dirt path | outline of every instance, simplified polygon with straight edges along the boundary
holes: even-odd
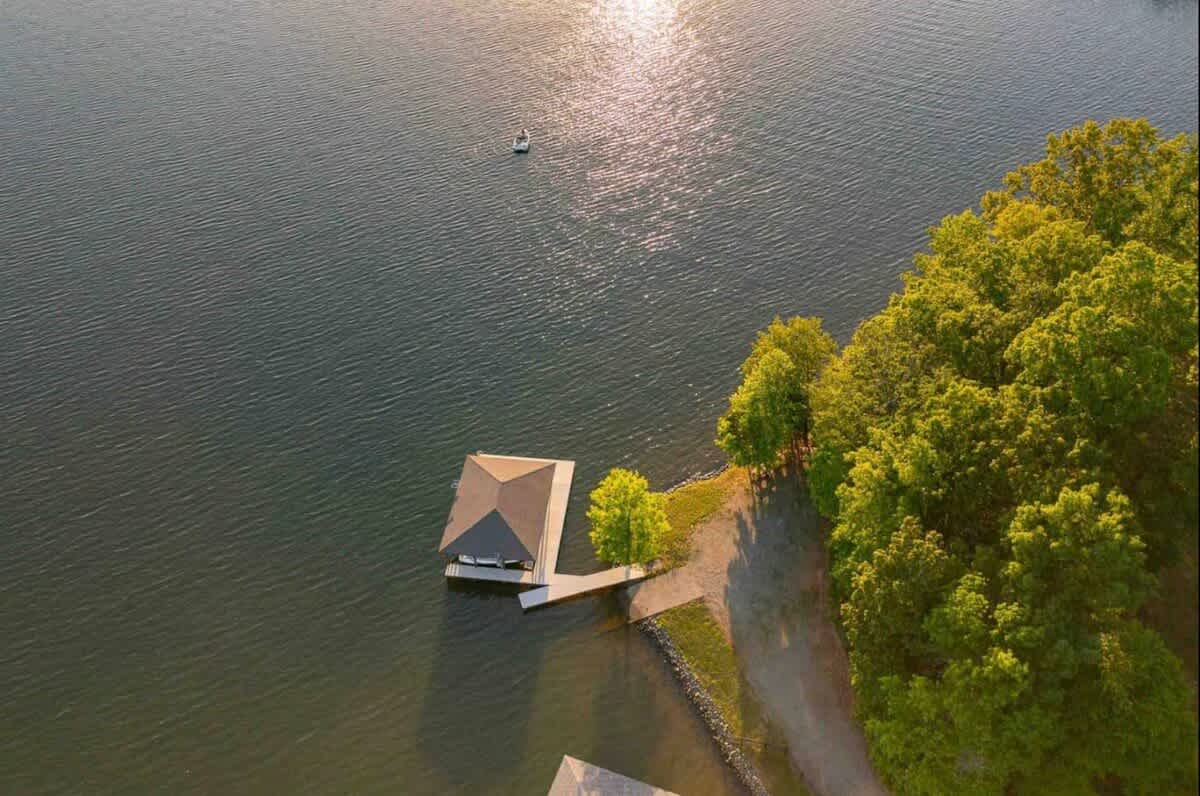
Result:
[[[741,489],[722,510],[696,528],[689,574],[700,586],[716,618],[730,636],[747,677],[771,717],[787,737],[792,762],[818,796],[864,796],[886,793],[870,765],[862,732],[852,716],[852,698],[845,652],[829,618],[827,565],[816,513],[791,479],[783,477],[756,497]]]
[[[624,602],[629,622],[634,622],[705,596],[703,591],[693,577],[689,567],[684,567],[667,573],[629,586],[620,597]]]

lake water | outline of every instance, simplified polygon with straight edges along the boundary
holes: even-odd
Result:
[[[739,2],[732,0],[366,0],[4,0],[0,17],[0,793],[543,794],[564,752],[689,795],[736,791],[714,747],[646,638],[619,625],[611,598],[583,600],[524,616],[510,592],[447,586],[436,549],[463,455],[474,450],[578,459],[560,569],[595,570],[583,517],[587,493],[609,466],[636,466],[661,488],[719,464],[712,429],[752,333],[776,314],[820,314],[840,340],[884,303],[930,224],[973,203],[1015,163],[1037,157],[1047,131],[1116,115],[1145,115],[1169,133],[1197,128],[1197,3],[1142,0]],[[515,158],[508,140],[521,125],[533,131],[533,153]]]

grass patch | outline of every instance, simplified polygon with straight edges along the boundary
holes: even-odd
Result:
[[[758,728],[759,718],[751,708],[752,701],[744,690],[746,686],[734,651],[703,601],[699,600],[662,612],[657,618],[658,624],[667,631],[696,676],[711,696],[735,735],[744,737]]]
[[[751,758],[771,793],[777,796],[812,796],[810,792],[792,769],[787,755],[786,740],[777,728],[771,724],[755,699],[743,674],[734,651],[704,602],[698,600],[661,613],[655,618],[660,626],[667,631],[694,674],[709,694],[745,753]]]
[[[662,561],[666,570],[682,565],[691,554],[691,533],[695,526],[719,510],[736,487],[745,483],[745,471],[741,468],[729,468],[711,478],[691,483],[666,493],[666,511],[670,529],[663,541]]]

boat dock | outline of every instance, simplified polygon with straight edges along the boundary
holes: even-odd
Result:
[[[458,536],[448,531],[442,547],[470,534],[486,539],[472,555],[489,555],[493,547],[513,545],[511,555],[532,558],[525,568],[512,568],[455,562],[447,564],[445,577],[532,586],[538,587],[518,595],[522,608],[528,610],[647,577],[649,572],[640,565],[622,566],[587,575],[559,574],[556,569],[575,462],[565,460],[550,460],[478,454],[472,458],[487,468],[488,477],[475,476],[474,488],[487,495],[469,495],[462,499],[467,520],[453,527]],[[515,484],[523,478],[524,484],[511,489],[506,484]],[[536,537],[536,553],[531,539]]]

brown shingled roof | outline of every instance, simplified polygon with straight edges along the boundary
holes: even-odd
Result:
[[[678,796],[673,793],[627,777],[569,756],[564,756],[547,796]]]
[[[555,467],[553,460],[511,458],[474,454],[467,457],[458,484],[455,498],[439,549],[446,554],[490,557],[498,554],[507,560],[534,561],[544,530]]]

